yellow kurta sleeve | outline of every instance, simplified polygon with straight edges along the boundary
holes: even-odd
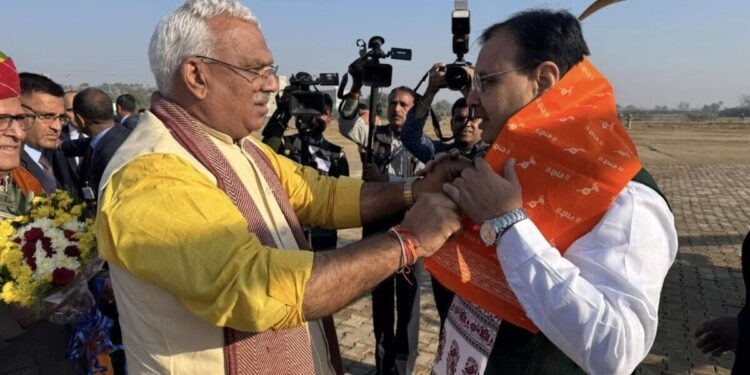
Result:
[[[263,246],[255,235],[248,232],[245,218],[224,193],[189,163],[173,155],[155,154],[140,157],[130,162],[114,175],[103,193],[95,226],[99,251],[103,259],[118,264],[136,277],[164,288],[174,294],[191,312],[217,326],[225,326],[252,332],[295,327],[303,325],[302,304],[305,285],[311,274],[313,254],[307,251],[275,249]]]
[[[310,167],[305,167],[287,158],[274,153],[269,147],[259,142],[255,142],[269,159],[290,199],[293,208],[298,217],[303,223],[316,227],[331,229],[342,229],[361,226],[360,207],[360,195],[363,182],[359,179],[344,177],[337,178],[322,176],[314,169]]]

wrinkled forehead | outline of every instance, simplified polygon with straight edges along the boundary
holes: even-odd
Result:
[[[400,103],[403,105],[410,105],[414,103],[414,98],[409,92],[401,90],[397,90],[392,93],[389,99],[389,103]]]
[[[19,97],[9,97],[11,98],[0,99],[0,114],[6,114],[15,115],[23,113],[23,111]]]
[[[220,16],[212,19],[207,22],[209,29],[214,37],[213,47],[216,57],[231,63],[246,67],[263,67],[273,64],[273,56],[260,29],[256,24],[228,16]]]

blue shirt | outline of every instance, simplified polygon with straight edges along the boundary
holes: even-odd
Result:
[[[112,127],[109,127],[101,132],[91,139],[89,146],[93,149],[96,149],[96,146],[101,140],[106,133],[112,129]]]
[[[433,159],[436,154],[449,151],[452,148],[457,148],[456,144],[433,140],[425,136],[423,132],[426,118],[418,119],[414,117],[414,111],[410,111],[406,121],[401,131],[400,137],[403,145],[409,152],[421,161],[425,163]],[[472,158],[480,152],[484,150],[489,146],[481,140],[468,150],[461,150],[466,157]]]

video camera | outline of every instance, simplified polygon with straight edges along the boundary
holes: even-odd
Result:
[[[456,0],[454,4],[454,8],[451,19],[453,39],[452,45],[453,51],[457,56],[456,62],[446,65],[446,74],[445,79],[447,87],[452,90],[461,90],[471,85],[471,78],[465,67],[471,67],[471,63],[464,60],[463,57],[469,50],[470,18],[470,13],[468,9],[468,0]]]
[[[360,49],[360,57],[367,59],[361,73],[361,78],[364,85],[371,87],[390,87],[392,79],[392,65],[380,63],[380,59],[389,57],[398,60],[411,60],[412,53],[410,49],[398,48],[393,48],[387,53],[382,50],[382,46],[385,42],[384,38],[379,36],[373,36],[366,45],[363,39],[357,39],[357,45]]]
[[[314,78],[308,73],[304,72],[300,72],[289,77],[289,85],[280,92],[277,96],[277,108],[300,120],[313,118],[322,115],[325,111],[325,94],[318,91],[315,85],[330,86],[335,86],[339,84],[338,73],[321,73],[319,78]]]

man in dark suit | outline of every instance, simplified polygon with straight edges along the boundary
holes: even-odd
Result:
[[[116,113],[119,119],[119,125],[123,126],[131,130],[133,130],[138,123],[139,117],[134,113],[136,109],[136,99],[132,95],[128,94],[124,94],[117,97],[116,102]]]
[[[131,133],[131,129],[124,126],[115,126],[110,98],[107,94],[100,90],[93,88],[88,88],[78,93],[75,98],[73,104],[75,120],[80,127],[81,131],[89,137],[81,141],[73,142],[61,148],[67,152],[68,156],[83,154],[84,158],[81,164],[79,184],[82,197],[91,204],[95,205],[98,192],[99,183],[104,170],[114,154]]]
[[[131,133],[129,128],[115,124],[113,117],[112,102],[109,96],[101,90],[93,88],[88,88],[78,93],[75,97],[73,103],[74,117],[82,132],[89,137],[82,140],[67,142],[60,148],[68,151],[68,157],[76,153],[84,156],[80,171],[80,194],[95,214],[100,180],[107,165],[114,154]],[[115,324],[112,328],[111,337],[114,344],[122,344],[120,328],[117,322],[118,316],[115,304],[107,301],[100,301],[100,308],[103,313],[114,320]],[[110,354],[115,374],[124,374],[124,354],[121,350]]]
[[[22,106],[27,113],[33,114],[37,117],[34,126],[28,130],[24,148],[21,158],[21,163],[44,187],[45,191],[49,193],[64,185],[59,182],[60,178],[68,178],[66,185],[70,184],[75,187],[75,181],[70,181],[70,175],[55,174],[55,169],[52,161],[54,152],[58,146],[63,123],[66,119],[63,100],[64,92],[61,86],[45,76],[32,73],[20,73],[20,77]]]
[[[61,151],[56,149],[45,151],[45,155],[49,158],[52,164],[54,173],[62,188],[71,192],[76,192],[78,188],[80,163],[83,159],[80,157],[68,157]],[[66,118],[63,124],[60,136],[60,142],[64,142],[84,138],[72,120],[72,102],[76,92],[65,92],[65,106]]]

